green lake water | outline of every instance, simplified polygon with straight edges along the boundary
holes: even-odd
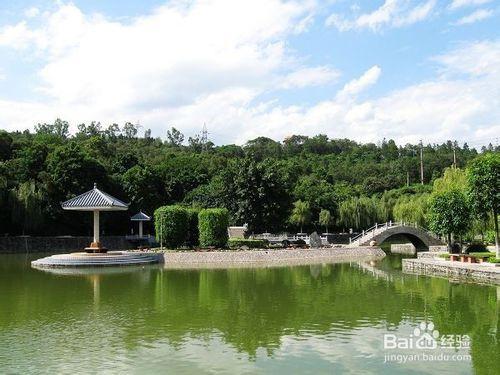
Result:
[[[80,275],[63,275],[31,269],[28,263],[33,257],[22,255],[1,255],[0,260],[0,374],[60,373],[202,374],[206,373],[251,374],[255,373],[274,374],[403,373],[408,374],[500,374],[500,334],[498,329],[500,310],[500,287],[452,283],[444,279],[401,274],[401,258],[392,256],[379,262],[271,268],[214,270],[166,270],[160,266],[112,269]],[[455,340],[451,348],[421,349],[384,348],[384,335],[410,340],[421,323],[432,323],[439,343],[442,338],[451,337]],[[403,355],[420,355],[404,363]]]

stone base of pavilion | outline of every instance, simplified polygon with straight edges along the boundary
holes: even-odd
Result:
[[[129,251],[110,251],[105,253],[94,253],[80,252],[65,254],[58,254],[36,260],[31,262],[32,267],[37,268],[72,267],[94,267],[117,266],[133,266],[158,263],[163,261],[163,255],[156,253],[149,253]]]

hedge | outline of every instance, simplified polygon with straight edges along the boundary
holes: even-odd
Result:
[[[158,208],[154,213],[155,227],[156,237],[159,242],[163,242],[164,245],[170,248],[177,248],[183,245],[187,239],[188,231],[188,216],[187,209],[183,207],[175,205],[163,206]]]
[[[201,247],[220,247],[218,248],[226,247],[228,240],[228,227],[229,217],[227,209],[213,208],[211,209],[204,209],[199,212],[198,217],[199,243]]]
[[[199,240],[198,219],[199,209],[191,208],[187,208],[188,224],[188,230],[187,237],[186,241],[188,246],[195,247],[199,245]]]
[[[269,243],[269,241],[264,239],[254,239],[234,238],[230,238],[228,241],[228,245],[230,249],[236,249],[245,246],[249,248],[258,248],[262,249],[267,247]]]

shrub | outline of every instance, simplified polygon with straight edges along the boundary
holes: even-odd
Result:
[[[451,256],[451,254],[447,253],[443,254],[439,254],[439,257],[442,258],[449,260]]]
[[[492,257],[490,257],[489,260],[490,263],[500,263],[500,258]]]
[[[186,241],[188,246],[194,247],[199,245],[199,240],[198,219],[199,209],[191,208],[187,208],[188,230],[187,237]]]
[[[469,245],[468,245],[465,252],[468,253],[473,253],[486,252],[488,251],[486,246],[481,242],[474,241]]]
[[[266,248],[268,245],[269,241],[264,239],[254,239],[234,238],[230,238],[228,241],[228,245],[230,249],[236,249],[245,246],[249,248],[255,248],[259,249],[260,248]]]
[[[171,206],[163,206],[158,208],[154,213],[155,227],[156,237],[159,242],[163,242],[168,247],[173,248],[177,248],[181,246],[185,243],[188,233],[188,216],[187,209],[180,206],[173,205]]]
[[[489,252],[488,251],[484,252],[479,252],[469,253],[468,255],[475,258],[479,258],[488,257],[488,258],[495,257],[495,255],[493,252]]]
[[[227,209],[211,208],[213,209],[204,209],[199,212],[198,217],[199,242],[201,247],[226,247],[228,240],[228,213]]]

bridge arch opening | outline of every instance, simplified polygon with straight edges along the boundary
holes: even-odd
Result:
[[[415,247],[417,251],[426,251],[430,249],[418,236],[408,233],[398,233],[389,236],[382,241],[379,245],[385,250],[390,250],[390,245],[395,244],[412,243]]]

